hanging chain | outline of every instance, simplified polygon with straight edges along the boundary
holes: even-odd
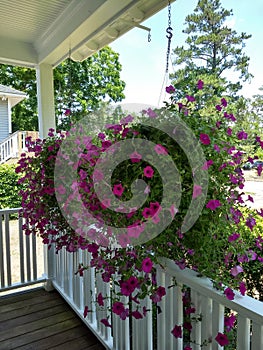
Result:
[[[172,35],[173,28],[171,26],[171,5],[170,0],[168,2],[168,26],[166,30],[167,34],[166,36],[168,40],[167,52],[166,59],[166,73],[168,73],[169,67],[169,61],[170,53],[171,41],[173,34]]]
[[[148,34],[148,42],[151,42],[151,31],[149,31]]]

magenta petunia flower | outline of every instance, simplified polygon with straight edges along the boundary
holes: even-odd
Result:
[[[153,263],[151,259],[147,257],[148,258],[145,258],[142,262],[142,270],[146,273],[150,273],[152,269],[153,265]]]
[[[121,196],[123,193],[124,189],[122,185],[120,184],[115,184],[113,187],[113,193],[117,196]]]
[[[194,97],[190,95],[186,95],[186,97],[187,101],[192,102],[196,101],[195,100],[195,98]]]
[[[218,200],[211,200],[207,203],[206,208],[212,209],[211,210],[213,211],[217,209],[218,207],[222,205],[220,201]]]
[[[243,268],[239,265],[236,266],[232,268],[231,268],[230,272],[232,275],[232,276],[236,277],[238,274],[243,272]]]
[[[199,79],[197,83],[197,88],[200,90],[202,90],[204,85],[204,82],[203,81]]]
[[[103,299],[102,293],[99,293],[97,297],[97,301],[99,306],[104,306],[104,297]]]
[[[234,326],[236,320],[236,316],[233,314],[229,315],[231,316],[225,316],[224,319],[224,324],[226,328],[227,332],[229,332]]]
[[[168,85],[165,89],[166,92],[170,94],[173,94],[171,93],[175,92],[175,88],[171,85],[169,87]]]
[[[125,312],[125,308],[123,303],[121,302],[115,301],[112,306],[112,312],[118,315],[120,315],[124,310]]]
[[[104,326],[112,328],[110,327],[112,327],[108,320],[109,319],[101,319],[100,321]]]
[[[237,133],[237,138],[240,140],[246,140],[248,136],[248,134],[244,131],[243,130]]]
[[[223,108],[219,105],[217,105],[215,106],[217,111],[221,111],[222,109]]]
[[[142,319],[143,317],[143,315],[137,310],[133,311],[132,311],[131,315],[136,319]]]
[[[232,130],[233,129],[229,128],[227,130],[227,135],[230,136],[232,135]]]
[[[221,101],[222,106],[225,107],[227,106],[227,102],[225,98],[222,98]]]
[[[224,346],[229,344],[229,341],[226,335],[222,333],[218,332],[217,336],[215,338],[216,342],[217,341],[220,346]]]
[[[175,325],[172,331],[171,332],[175,338],[182,338],[182,330],[181,326]]]
[[[209,145],[211,142],[209,136],[207,134],[201,133],[200,136],[200,142],[205,145]]]
[[[236,233],[234,233],[228,237],[228,242],[231,242],[237,240],[240,236],[240,234]]]
[[[252,231],[254,226],[256,225],[256,220],[252,217],[250,217],[246,219],[246,226],[250,228],[251,232]]]
[[[209,167],[213,165],[213,160],[210,160],[206,161],[201,169],[204,170],[208,170]]]
[[[157,144],[154,148],[155,152],[158,154],[160,154],[167,155],[168,153],[165,147],[160,144]]]
[[[239,286],[239,290],[242,296],[243,295],[244,296],[246,292],[246,286],[245,282],[240,282]]]
[[[152,217],[154,214],[151,208],[145,207],[142,212],[143,217],[146,218]]]
[[[235,295],[232,289],[228,287],[228,289],[227,287],[224,291],[224,293],[227,299],[232,300],[234,300]]]
[[[86,318],[89,311],[90,312],[89,308],[87,307],[89,306],[85,306],[83,314],[83,317]]]
[[[141,158],[142,160],[142,155],[136,152],[132,152],[134,153],[130,154],[130,159],[132,163],[135,163],[140,162]]]
[[[201,195],[202,193],[202,187],[199,185],[194,184],[193,193],[193,199],[194,199]]]
[[[150,166],[146,166],[144,169],[144,176],[148,178],[152,178],[154,174],[154,171],[152,167]]]

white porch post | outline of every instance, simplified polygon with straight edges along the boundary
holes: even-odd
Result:
[[[53,73],[53,69],[51,65],[42,63],[36,67],[37,85],[38,112],[39,128],[39,132],[40,138],[45,138],[48,134],[49,129],[51,128],[55,129],[55,117],[54,96]]]
[[[53,73],[53,69],[51,65],[42,63],[36,67],[37,87],[38,112],[39,130],[39,137],[43,138],[47,137],[50,128],[55,129],[55,117],[54,96]],[[45,284],[45,288],[48,292],[53,289],[52,281],[54,276],[55,252],[54,246],[53,245],[49,251],[45,245],[44,249],[45,275],[46,273],[47,280]]]

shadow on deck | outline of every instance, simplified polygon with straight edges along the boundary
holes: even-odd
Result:
[[[47,292],[42,289],[35,290],[9,296],[5,296],[0,299],[0,350],[11,350],[15,349],[24,350],[45,350],[49,349],[56,350],[66,349],[75,350],[103,350],[105,349],[93,334],[82,322],[71,309],[57,292]]]

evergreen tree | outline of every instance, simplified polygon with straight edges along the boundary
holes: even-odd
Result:
[[[201,78],[208,84],[213,87],[212,94],[220,95],[224,91],[233,96],[242,88],[240,81],[246,81],[253,76],[248,72],[249,57],[244,54],[245,41],[252,36],[245,33],[238,35],[236,31],[227,27],[226,20],[233,15],[233,11],[222,8],[220,0],[199,0],[193,14],[188,15],[185,20],[186,27],[183,31],[187,36],[186,43],[187,47],[176,47],[174,51],[174,65],[179,68],[172,77],[174,80],[174,84],[177,89],[177,97],[181,97],[186,91],[193,91],[194,84]],[[235,71],[239,73],[239,81],[233,83],[227,77],[227,73]]]

